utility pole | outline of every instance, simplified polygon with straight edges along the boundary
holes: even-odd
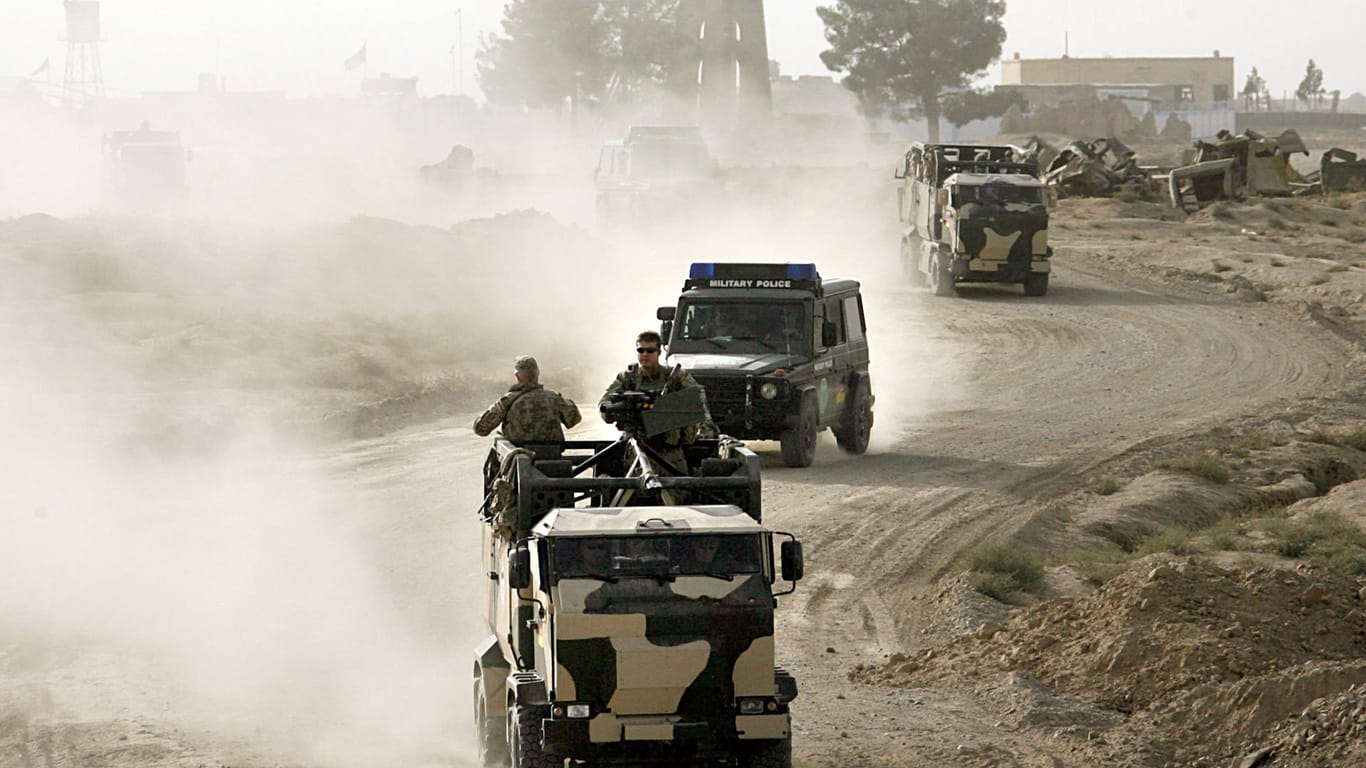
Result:
[[[456,95],[463,95],[463,7],[459,7],[455,12],[457,24],[456,59]]]

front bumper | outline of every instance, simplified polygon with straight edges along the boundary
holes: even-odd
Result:
[[[713,376],[702,374],[693,374],[705,391],[710,414],[721,433],[741,439],[776,440],[787,426],[792,409],[793,383],[785,377],[741,375]],[[760,392],[764,383],[773,383],[776,389],[776,397],[769,399],[763,398]]]
[[[675,716],[616,716],[605,711],[587,719],[552,718],[543,720],[543,748],[551,754],[578,759],[611,762],[616,759],[638,762],[671,762],[683,754],[703,759],[732,755],[735,743],[788,738],[790,734],[790,715],[786,710],[770,714],[736,715],[728,719],[690,720]]]

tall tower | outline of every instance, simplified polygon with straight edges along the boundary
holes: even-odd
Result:
[[[696,98],[698,122],[704,126],[726,130],[769,115],[773,110],[763,0],[683,0],[679,13],[679,22],[684,36],[700,41],[697,68],[685,67],[685,80],[679,83],[681,94],[690,102]]]
[[[95,100],[104,96],[104,89],[98,47],[100,36],[100,18],[99,3],[95,0],[64,0],[66,15],[66,36],[67,51],[62,100],[64,106],[83,108]]]

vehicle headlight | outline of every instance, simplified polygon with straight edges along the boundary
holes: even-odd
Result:
[[[764,710],[764,700],[759,698],[739,699],[738,705],[739,713],[748,715],[762,714]]]
[[[778,387],[776,383],[772,382],[765,382],[759,386],[759,393],[762,398],[768,400],[774,399],[778,393]]]
[[[589,704],[569,704],[566,709],[568,717],[581,719],[590,717],[591,713],[591,708]]]

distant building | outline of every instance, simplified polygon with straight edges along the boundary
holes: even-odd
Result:
[[[386,72],[375,78],[365,78],[362,83],[362,94],[367,97],[388,99],[399,98],[416,98],[418,77],[393,77]]]
[[[1002,62],[1001,88],[1019,92],[1033,105],[1056,105],[1061,102],[1089,98],[1119,97],[1137,104],[1147,103],[1155,110],[1200,110],[1232,107],[1236,96],[1234,58],[1221,56],[1216,50],[1212,57],[1172,58],[1089,58],[1023,59],[1018,53]]]

